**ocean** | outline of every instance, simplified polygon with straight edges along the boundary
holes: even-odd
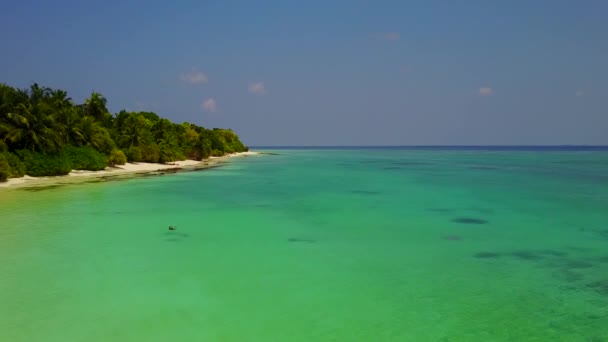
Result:
[[[263,148],[268,154],[233,159],[222,168],[160,176],[39,188],[0,189],[0,341],[608,341],[608,148],[542,147],[291,148]]]

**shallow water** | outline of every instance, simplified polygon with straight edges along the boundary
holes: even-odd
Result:
[[[24,189],[0,190],[0,341],[451,341],[608,341],[608,151],[490,151],[377,149],[373,150],[279,150],[278,154],[243,158],[219,169],[121,181],[63,186],[35,192]],[[177,231],[167,231],[169,225],[177,225]]]

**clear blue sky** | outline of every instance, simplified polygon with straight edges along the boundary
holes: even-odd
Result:
[[[174,121],[188,121],[208,127],[231,127],[250,145],[397,145],[420,144],[608,144],[608,1],[342,1],[176,1],[177,5],[166,1],[23,1],[3,2],[0,13],[0,82],[23,88],[34,82],[67,90],[75,101],[81,102],[94,90],[108,97],[110,111],[148,109]]]

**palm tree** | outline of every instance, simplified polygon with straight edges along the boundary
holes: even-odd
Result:
[[[81,123],[82,119],[79,115],[78,109],[74,107],[70,107],[59,110],[54,116],[57,127],[65,143],[69,145],[81,145],[86,143],[86,139],[81,130]]]
[[[154,139],[158,142],[160,140],[168,140],[171,135],[173,135],[172,133],[173,124],[167,119],[160,119],[153,125],[152,130],[152,135]]]
[[[8,144],[4,141],[7,134],[10,130],[10,126],[6,123],[1,120],[0,121],[0,152],[8,150]]]
[[[4,142],[17,147],[14,149],[25,148],[33,151],[48,152],[56,152],[61,147],[61,141],[60,137],[53,128],[53,123],[52,118],[44,115],[38,106],[30,104],[21,103],[15,108],[16,112],[8,113],[6,122],[2,124],[2,129],[5,133]]]
[[[51,90],[50,95],[50,101],[53,107],[57,109],[62,109],[66,107],[72,107],[73,105],[72,100],[68,95],[66,91],[57,89],[55,90]]]
[[[95,118],[96,120],[105,124],[106,122],[108,111],[106,107],[107,100],[104,96],[99,93],[93,92],[89,98],[85,100],[85,110],[87,114]]]
[[[144,145],[148,141],[149,135],[149,121],[143,117],[138,115],[139,116],[130,116],[124,121],[120,137],[120,146],[131,147],[136,146],[136,147]]]
[[[23,102],[29,101],[29,96],[27,91],[19,89],[15,89],[9,86],[0,83],[0,122],[5,117],[7,113],[12,112],[17,104]]]
[[[30,102],[35,103],[36,103],[49,97],[52,90],[48,87],[41,87],[36,83],[35,83],[30,87],[29,94],[30,98]]]
[[[114,146],[108,130],[106,129],[92,117],[83,117],[76,128],[80,142],[83,145],[88,145],[100,151],[109,152]]]
[[[161,139],[158,143],[159,151],[159,161],[162,163],[171,162],[176,160],[177,158],[177,153],[174,145],[169,142],[166,141]]]

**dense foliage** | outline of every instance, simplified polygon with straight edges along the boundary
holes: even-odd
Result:
[[[73,169],[98,170],[111,166],[124,164],[126,160],[130,162],[158,162],[163,163],[187,159],[200,159],[248,150],[231,129],[208,129],[190,123],[176,124],[151,112],[133,112],[121,111],[115,115],[110,114],[106,107],[106,100],[100,93],[94,93],[82,104],[75,104],[68,96],[67,92],[44,87],[34,84],[28,90],[16,89],[0,83],[0,178],[19,177],[25,174],[33,176],[62,175]]]
[[[15,154],[4,152],[0,152],[0,173],[4,173],[5,176],[4,179],[5,180],[12,177],[20,177],[24,176],[25,172],[25,165]],[[0,179],[2,176],[0,174]]]
[[[7,180],[11,175],[11,168],[8,162],[4,156],[5,155],[0,154],[0,182],[3,182]]]
[[[84,146],[76,147],[71,145],[67,145],[63,149],[71,163],[71,169],[78,170],[90,170],[94,171],[101,170],[105,169],[108,163],[108,157],[107,157],[90,146]]]
[[[117,165],[124,165],[127,161],[127,159],[123,151],[119,150],[113,150],[110,154],[108,158],[108,166],[114,167]]]
[[[71,162],[66,153],[62,151],[57,153],[49,154],[45,154],[24,149],[16,152],[25,165],[26,174],[36,177],[44,176],[67,175],[71,170]]]
[[[0,182],[4,182],[5,181],[9,178],[10,174],[10,168],[6,162],[2,160],[0,160]]]

